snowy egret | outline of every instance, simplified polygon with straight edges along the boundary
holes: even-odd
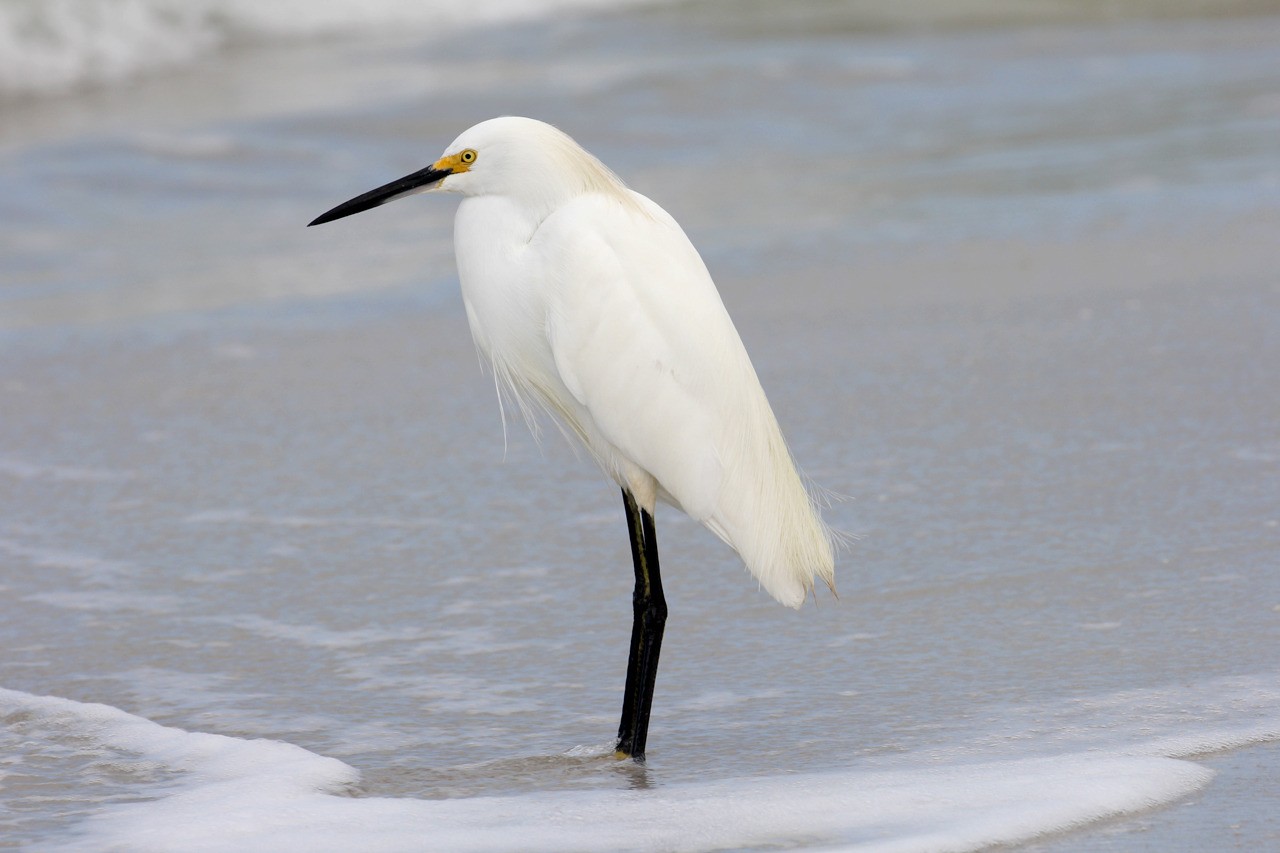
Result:
[[[629,189],[605,166],[560,130],[534,119],[506,117],[485,121],[463,132],[431,166],[355,197],[316,218],[310,225],[332,221],[417,192],[448,191],[463,195],[455,220],[455,254],[466,313],[475,343],[505,389],[531,425],[538,408],[559,419],[622,490],[634,565],[633,628],[616,753],[642,761],[667,607],[661,584],[653,514],[658,499],[684,511],[733,547],[765,590],[781,603],[799,609],[819,578],[831,587],[835,579],[832,534],[806,491],[750,360],[702,259],[675,220],[653,201]]]

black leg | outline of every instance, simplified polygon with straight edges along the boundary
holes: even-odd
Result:
[[[618,736],[617,753],[619,757],[630,757],[639,762],[643,761],[657,668],[667,609],[661,583],[654,520],[648,512],[638,507],[632,495],[624,488],[623,494],[630,537],[635,577],[635,589],[633,595],[633,626],[623,706]]]

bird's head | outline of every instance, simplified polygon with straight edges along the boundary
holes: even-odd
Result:
[[[583,192],[596,191],[625,193],[625,187],[607,168],[564,133],[544,122],[521,117],[503,117],[485,121],[466,130],[430,166],[362,194],[333,208],[308,224],[317,225],[355,214],[406,196],[425,192],[446,191],[469,195],[503,194],[526,199],[539,207]]]

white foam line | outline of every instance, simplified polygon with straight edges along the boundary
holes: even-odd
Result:
[[[0,456],[0,474],[19,480],[44,480],[58,482],[97,483],[122,481],[134,479],[136,475],[132,472],[85,467],[58,465],[42,465],[6,456]]]
[[[9,539],[0,538],[0,554],[6,555],[28,561],[35,566],[73,571],[90,578],[106,579],[136,574],[137,570],[132,564],[76,553],[26,545]]]
[[[60,92],[85,83],[113,83],[146,71],[182,64],[239,40],[294,39],[366,33],[450,33],[474,27],[636,5],[646,0],[487,0],[477,3],[460,3],[449,0],[274,0],[268,4],[257,0],[39,0],[35,2],[0,3],[0,94]]]
[[[188,524],[246,524],[291,528],[308,528],[341,526],[368,527],[383,529],[419,529],[444,524],[440,519],[430,518],[406,519],[384,516],[282,516],[256,515],[246,510],[231,509],[227,510],[208,510],[191,514],[182,519]]]
[[[19,713],[103,747],[137,754],[183,774],[152,801],[108,804],[78,826],[78,834],[57,848],[68,851],[235,851],[239,853],[303,851],[510,851],[703,850],[766,845],[854,851],[962,851],[1020,841],[1171,802],[1207,784],[1213,772],[1189,762],[1160,756],[1095,752],[895,770],[861,770],[667,786],[648,790],[558,792],[448,800],[336,797],[359,779],[356,769],[287,743],[188,732],[157,724],[111,707],[0,689],[0,715]]]

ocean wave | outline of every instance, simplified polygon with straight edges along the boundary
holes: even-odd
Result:
[[[42,842],[65,853],[114,849],[147,851],[375,851],[446,850],[485,853],[534,849],[585,851],[649,849],[695,850],[766,846],[811,846],[893,851],[976,850],[990,845],[1023,841],[1051,832],[1168,803],[1207,785],[1213,772],[1189,762],[1160,757],[1080,754],[902,770],[867,770],[716,781],[659,788],[637,796],[636,790],[556,791],[513,796],[429,800],[348,796],[358,790],[360,774],[352,766],[281,741],[239,738],[167,727],[116,708],[0,688],[0,715],[34,761],[71,763],[84,754],[94,757],[79,772],[97,774],[144,766],[164,783],[141,782],[133,802],[99,803],[67,835]]]
[[[296,39],[390,32],[450,33],[465,28],[537,18],[576,11],[593,11],[636,5],[642,0],[479,0],[470,4],[435,0],[274,0],[268,4],[252,0],[0,0],[0,97],[56,94],[87,86],[111,85],[150,71],[184,64],[231,44],[263,40]]]
[[[66,851],[132,850],[233,851],[470,851],[670,849],[691,851],[763,846],[888,851],[977,850],[1025,841],[1171,803],[1209,784],[1215,772],[1186,758],[1212,751],[1273,741],[1279,733],[1273,672],[1152,691],[1134,691],[1086,700],[1073,710],[1087,725],[1077,728],[1062,720],[1070,745],[1041,724],[1024,737],[1017,726],[996,728],[987,747],[971,739],[953,749],[900,757],[896,765],[863,760],[843,770],[665,785],[648,790],[549,791],[440,800],[360,796],[360,771],[345,763],[282,741],[240,738],[168,727],[113,707],[0,688],[0,747],[7,748],[15,774],[30,766],[63,768],[66,786],[91,783],[93,789],[76,824],[56,839],[42,838],[43,848]],[[543,761],[612,761],[610,749],[578,749]],[[101,788],[121,786],[108,803]]]

